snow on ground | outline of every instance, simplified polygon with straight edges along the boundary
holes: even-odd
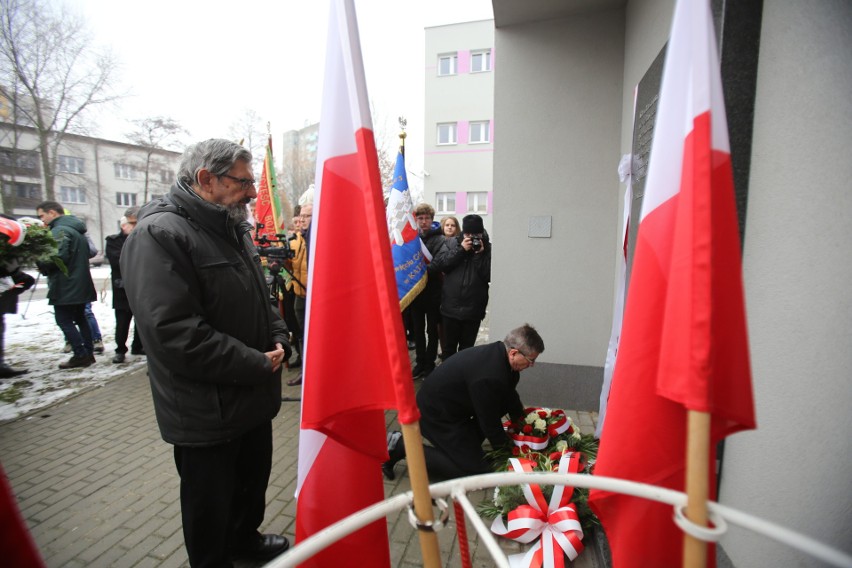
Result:
[[[104,354],[96,355],[96,363],[88,368],[61,370],[57,366],[70,358],[71,354],[62,352],[65,343],[63,335],[55,322],[53,310],[46,299],[34,299],[28,303],[30,290],[19,296],[18,314],[5,314],[5,362],[14,368],[30,370],[26,375],[0,380],[0,423],[43,408],[91,387],[97,387],[145,364],[145,357],[127,354],[126,362],[121,364],[110,363],[115,351],[114,333],[115,324],[108,265],[90,269],[99,298],[91,305],[100,328],[105,348]],[[41,289],[46,287],[46,280],[42,276],[37,285]],[[133,332],[131,327],[128,349]]]

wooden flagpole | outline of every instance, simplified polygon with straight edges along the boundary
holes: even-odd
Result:
[[[416,515],[420,522],[431,524],[434,520],[433,508],[429,488],[428,472],[426,468],[419,422],[415,422],[411,424],[402,424],[401,428],[406,451],[406,459],[414,500],[414,506]],[[424,568],[441,568],[441,561],[437,534],[432,530],[419,529],[418,532]]]
[[[686,489],[687,499],[686,516],[691,522],[703,527],[707,527],[707,502],[709,494],[709,474],[710,430],[711,418],[710,413],[688,410],[688,424],[686,458]],[[683,567],[688,568],[705,568],[707,559],[707,543],[684,532]]]

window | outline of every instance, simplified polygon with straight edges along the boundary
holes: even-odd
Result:
[[[491,70],[491,50],[483,50],[481,51],[475,51],[471,53],[471,73],[480,72],[486,72]]]
[[[60,189],[60,200],[63,204],[67,203],[76,204],[86,204],[85,188],[81,187],[70,187],[62,186]]]
[[[33,151],[19,150],[8,148],[4,148],[0,153],[0,166],[14,167],[20,170],[24,170],[33,171],[38,169],[39,161],[39,154]]]
[[[487,213],[487,192],[467,192],[467,209],[469,213]]]
[[[135,168],[127,164],[119,163],[114,163],[115,170],[115,174],[116,178],[121,179],[127,179],[129,180],[136,179],[137,172]]]
[[[490,142],[490,122],[488,121],[469,122],[469,143],[473,144],[476,143],[486,143]]]
[[[22,182],[5,182],[3,185],[3,191],[8,197],[13,195],[18,198],[41,200],[42,196],[41,188],[39,184]]]
[[[163,183],[173,183],[175,179],[174,172],[169,170],[160,170],[160,181]]]
[[[84,160],[81,158],[59,155],[57,162],[57,167],[59,172],[79,174],[84,173]]]
[[[447,213],[451,214],[456,213],[455,200],[455,193],[452,192],[436,193],[436,213]]]
[[[457,71],[457,54],[455,53],[450,54],[440,55],[438,58],[438,76],[456,75]]]
[[[457,123],[444,123],[442,124],[438,124],[438,138],[437,143],[438,145],[447,144],[457,144]]]
[[[117,192],[116,195],[116,204],[120,206],[126,207],[135,206],[137,201],[137,197],[135,193]]]

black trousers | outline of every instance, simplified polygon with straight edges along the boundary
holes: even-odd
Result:
[[[183,531],[190,564],[194,568],[232,567],[228,552],[258,538],[258,529],[263,520],[265,509],[265,495],[271,470],[272,440],[271,422],[267,422],[224,444],[202,447],[174,446],[176,466],[181,479],[180,496]]]
[[[415,344],[416,366],[424,368],[434,368],[439,346],[438,325],[441,316],[439,304],[426,300],[418,302],[419,297],[411,305],[411,319]]]
[[[127,353],[128,350],[126,345],[129,334],[130,324],[134,314],[129,310],[115,309],[115,316],[116,324],[115,331],[116,353]],[[133,338],[131,346],[131,351],[135,353],[139,353],[144,350],[137,330],[134,324],[134,329]]]
[[[459,351],[474,346],[479,329],[480,320],[461,320],[448,317],[444,314],[441,321],[444,327],[446,352],[444,356],[445,359]]]

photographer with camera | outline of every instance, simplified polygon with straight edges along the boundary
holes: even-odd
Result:
[[[300,344],[304,333],[306,302],[306,295],[307,291],[305,287],[308,277],[308,244],[306,238],[310,229],[312,214],[312,202],[301,205],[299,217],[300,223],[295,233],[295,238],[292,242],[293,257],[291,261],[291,269],[293,277],[291,283],[294,294],[294,307],[295,315],[298,325],[298,330],[294,333]],[[286,382],[288,386],[298,386],[302,384],[302,374]],[[298,349],[301,354],[301,344]]]
[[[482,218],[478,215],[472,214],[464,217],[462,221],[462,233],[454,238],[446,240],[432,262],[432,269],[444,272],[444,278],[440,310],[445,331],[445,358],[474,345],[481,321],[485,316],[489,291],[491,267],[491,244],[485,231]]]

